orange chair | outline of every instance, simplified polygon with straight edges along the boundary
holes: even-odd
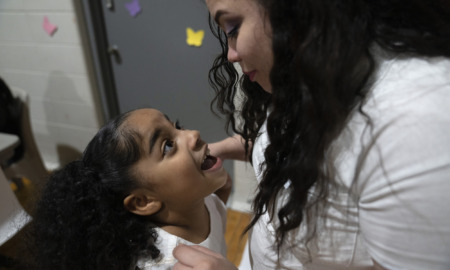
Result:
[[[19,98],[23,102],[21,118],[21,142],[24,148],[24,153],[22,158],[14,163],[3,169],[7,179],[27,178],[32,182],[41,186],[47,178],[49,174],[45,167],[35,141],[31,126],[29,108],[29,97],[27,92],[22,89],[15,87],[11,87],[11,91],[14,96]]]
[[[26,212],[21,205],[17,199],[9,184],[7,179],[4,174],[0,168],[0,245],[2,245],[15,235],[18,232],[32,219]]]

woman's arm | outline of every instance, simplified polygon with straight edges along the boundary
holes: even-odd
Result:
[[[226,159],[230,159],[244,161],[248,161],[248,156],[245,155],[245,146],[244,148],[245,143],[244,139],[239,135],[235,135],[225,139],[221,141],[209,144],[208,146],[211,152],[211,155],[219,157],[224,160]]]

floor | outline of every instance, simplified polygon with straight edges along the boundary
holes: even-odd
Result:
[[[248,237],[247,234],[243,235],[243,232],[251,219],[251,204],[257,185],[257,183],[253,168],[248,162],[234,161],[233,184],[233,191],[229,200],[227,218],[227,228],[225,238],[228,249],[227,258],[237,266],[239,266],[244,250],[246,242]]]
[[[228,248],[227,253],[227,259],[231,261],[235,266],[239,266],[244,250],[248,236],[248,234],[243,234],[246,227],[249,223],[251,219],[250,214],[238,211],[232,209],[228,209],[227,214],[227,224],[225,236],[225,240]]]

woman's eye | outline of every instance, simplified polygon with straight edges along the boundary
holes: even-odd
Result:
[[[172,150],[174,146],[174,142],[169,140],[165,142],[163,149],[163,156],[164,156],[170,153]]]
[[[226,33],[226,34],[229,39],[233,39],[233,38],[237,37],[239,30],[239,25],[236,25],[236,26],[231,29],[231,30]]]

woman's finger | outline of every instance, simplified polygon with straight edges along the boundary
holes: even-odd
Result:
[[[171,269],[176,270],[193,270],[193,267],[184,265],[182,263],[178,262],[173,266],[173,268]]]
[[[194,269],[195,270],[229,270],[227,269],[233,270],[237,269],[232,263],[225,259],[222,255],[212,251],[204,247],[199,246],[195,246],[179,245],[173,251],[173,255],[178,261],[178,262],[173,269],[176,270]]]
[[[205,247],[197,245],[192,245],[194,246],[187,246],[200,252],[206,255],[212,256],[217,258],[221,259],[225,258],[220,254],[215,252]]]
[[[192,267],[196,263],[203,260],[207,260],[214,252],[209,250],[210,249],[200,247],[198,246],[191,246],[180,244],[173,250],[173,254],[176,259],[184,265]]]

